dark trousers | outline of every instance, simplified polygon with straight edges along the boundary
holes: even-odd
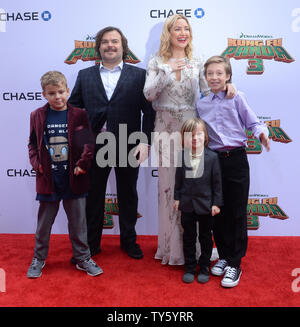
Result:
[[[197,226],[198,221],[198,237],[200,244],[201,250],[201,254],[198,263],[200,267],[206,266],[209,267],[210,265],[210,259],[212,252],[213,245],[212,234],[213,217],[210,215],[198,215],[193,212],[181,212],[181,223],[184,230],[183,235],[183,249],[185,261],[185,271],[194,274],[197,266],[196,253]]]
[[[247,248],[248,237],[247,232],[247,207],[249,191],[249,166],[246,152],[244,149],[235,152],[231,152],[228,156],[224,154],[219,154],[222,176],[222,182],[224,205],[221,209],[221,213],[215,217],[213,230],[214,238],[220,259],[226,259],[229,265],[235,267],[239,267],[241,263],[241,259],[245,256]]]
[[[135,227],[137,219],[137,215],[138,197],[136,188],[139,168],[125,167],[114,167],[115,171],[119,212],[120,241],[122,245],[126,247],[128,245],[136,242],[136,234]],[[100,246],[104,221],[105,207],[105,199],[107,182],[111,169],[111,167],[102,168],[98,166],[94,158],[90,172],[91,178],[91,187],[87,199],[86,213],[87,219],[88,239],[88,243],[92,253],[100,250]]]

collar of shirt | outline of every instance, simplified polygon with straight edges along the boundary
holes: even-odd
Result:
[[[211,101],[215,99],[216,98],[218,98],[222,100],[223,99],[226,97],[226,93],[225,91],[221,91],[217,93],[216,94],[211,91],[209,95],[208,96]]]
[[[100,62],[99,69],[103,71],[109,71],[111,72],[120,70],[121,71],[123,67],[124,63],[122,60],[119,64],[112,69],[110,69],[106,67],[101,63],[103,62]]]
[[[123,66],[123,62],[122,60],[119,64],[112,69],[109,69],[101,64],[99,70],[103,85],[108,99],[110,100],[114,92],[116,86],[121,75],[121,73]]]

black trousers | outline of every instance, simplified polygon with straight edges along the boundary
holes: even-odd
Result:
[[[249,184],[250,180],[249,175],[249,166],[247,156],[245,149],[241,149],[239,150],[227,153],[219,154],[222,176],[222,182],[224,205],[221,209],[221,213],[215,217],[214,221],[213,232],[215,242],[220,259],[226,259],[229,265],[235,267],[239,267],[241,263],[241,259],[245,256],[247,248],[248,237],[247,232],[247,207],[249,191]]]
[[[137,219],[138,196],[137,193],[137,183],[139,167],[136,168],[130,167],[114,167],[116,179],[117,192],[119,211],[120,243],[125,247],[136,242],[136,234],[135,227]],[[91,187],[87,197],[86,212],[87,220],[88,242],[91,252],[94,252],[100,250],[100,246],[103,228],[105,209],[105,199],[107,182],[111,169],[111,167],[102,168],[98,166],[94,158],[90,172],[91,178]]]
[[[183,249],[185,261],[185,271],[194,274],[197,266],[196,253],[197,226],[198,221],[198,237],[200,244],[201,250],[201,254],[198,263],[200,267],[206,266],[209,267],[213,246],[212,233],[213,217],[210,215],[198,215],[194,212],[181,212],[181,223],[184,230],[183,235]]]

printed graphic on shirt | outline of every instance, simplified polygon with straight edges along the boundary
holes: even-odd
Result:
[[[255,230],[259,229],[259,217],[268,217],[283,220],[289,218],[285,212],[281,208],[278,204],[278,197],[263,197],[259,195],[250,195],[248,200],[247,211],[247,225],[249,230]]]
[[[49,109],[47,113],[47,118],[46,123],[45,134],[47,147],[51,158],[52,175],[54,182],[55,187],[55,191],[60,194],[64,194],[68,188],[68,176],[69,172],[68,161],[68,155],[69,151],[68,146],[68,133],[67,114],[67,110],[59,111]]]
[[[96,65],[100,63],[100,59],[99,55],[95,50],[95,42],[91,41],[85,41],[75,40],[75,45],[74,49],[66,59],[64,62],[67,64],[75,64],[79,59],[83,61],[95,61]],[[129,49],[129,52],[125,60],[125,62],[133,64],[136,64],[140,62],[140,61],[134,53]]]
[[[264,60],[274,60],[279,62],[288,63],[295,61],[283,46],[282,38],[273,39],[272,36],[266,36],[258,35],[254,36],[250,35],[245,35],[241,33],[240,39],[228,38],[228,44],[226,48],[221,55],[225,57],[232,58],[237,60],[244,59],[248,59],[248,65],[246,71],[247,74],[253,74],[258,75],[264,73]],[[262,39],[262,37],[267,38],[266,40]],[[254,38],[259,37],[259,40]]]
[[[66,137],[62,136],[56,136],[54,137],[50,137],[49,140],[49,151],[52,161],[55,162],[67,161],[68,159],[68,141]]]

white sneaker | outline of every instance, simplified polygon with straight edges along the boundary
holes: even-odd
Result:
[[[241,272],[242,274],[241,268],[237,268],[228,266],[226,270],[225,274],[221,282],[221,285],[224,287],[234,287],[238,285],[241,276]]]
[[[212,267],[211,272],[213,275],[218,276],[222,276],[225,272],[228,266],[228,264],[226,260],[224,259],[219,259],[217,263]]]

